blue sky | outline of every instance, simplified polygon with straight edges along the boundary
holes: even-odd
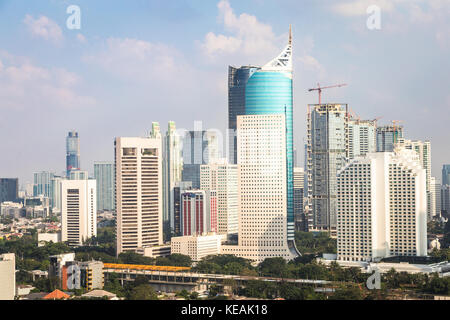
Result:
[[[117,1],[0,0],[0,177],[19,177],[22,183],[32,180],[33,171],[47,170],[63,172],[65,164],[65,136],[70,129],[78,130],[81,141],[81,167],[91,172],[94,160],[113,160],[113,137],[142,135],[150,128],[152,121],[159,121],[164,131],[169,120],[176,121],[177,127],[191,129],[195,120],[202,120],[204,128],[217,128],[224,131],[227,125],[227,65],[263,64],[278,54],[287,42],[288,25],[292,24],[294,39],[294,138],[301,164],[306,124],[306,104],[317,102],[317,95],[306,91],[317,84],[349,83],[347,87],[324,91],[324,101],[349,103],[350,108],[362,118],[382,117],[378,123],[385,124],[393,120],[403,120],[406,136],[411,139],[432,140],[433,174],[439,178],[442,163],[450,163],[450,94],[449,90],[450,78],[450,0],[276,0],[235,0]],[[78,5],[81,10],[81,30],[69,30],[66,26],[68,5]],[[381,9],[381,30],[369,30],[365,24],[369,16],[365,10],[374,3]]]

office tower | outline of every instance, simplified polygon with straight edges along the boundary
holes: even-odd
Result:
[[[242,66],[238,68],[229,65],[228,76],[228,115],[229,153],[228,158],[230,164],[237,164],[237,143],[236,130],[237,116],[246,114],[245,102],[246,88],[247,82],[254,72],[260,69],[260,67],[250,66]]]
[[[308,209],[309,231],[329,231],[332,236],[335,236],[336,224],[336,197],[337,193],[336,182],[336,177],[337,173],[346,163],[348,155],[348,115],[347,117],[348,107],[346,104],[322,104],[308,106],[308,147],[307,151],[308,157],[307,161],[308,165],[307,169],[308,181],[308,194],[307,203]]]
[[[89,178],[89,176],[88,171],[78,170],[74,170],[76,169],[72,170],[71,170],[68,176],[68,179],[71,180],[85,180]]]
[[[222,159],[206,165],[201,165],[200,182],[200,190],[214,190],[217,192],[218,202],[218,234],[238,234],[238,202],[237,165],[232,164],[228,164],[227,159]]]
[[[35,172],[34,174],[33,195],[34,196],[45,195],[43,196],[49,197],[51,193],[51,181],[54,177],[54,173],[45,171],[41,171],[43,172]]]
[[[430,141],[409,140],[404,138],[398,138],[397,145],[404,148],[415,151],[418,155],[423,168],[426,170],[426,180],[427,202],[427,213],[429,221],[436,213],[431,211],[433,206],[432,203],[431,185],[430,180],[431,182],[431,145]]]
[[[192,187],[196,189],[200,188],[200,167],[202,164],[206,164],[217,159],[218,157],[219,144],[217,133],[213,131],[187,131],[183,141],[183,162],[182,181],[192,181]]]
[[[450,165],[448,164],[444,164],[442,170],[442,185],[450,185]]]
[[[286,132],[285,136],[286,140],[286,166],[287,178],[286,182],[287,186],[287,237],[290,248],[295,252],[294,235],[295,229],[293,199],[293,92],[292,43],[292,36],[290,29],[288,44],[280,54],[274,59],[259,69],[254,71],[248,80],[245,89],[245,115],[261,115],[284,114],[286,123]]]
[[[307,221],[306,221],[303,209],[304,185],[305,175],[304,168],[298,167],[294,167],[294,210],[296,226],[296,230],[301,231],[307,231],[307,224],[306,226]]]
[[[183,165],[181,147],[181,137],[176,131],[175,122],[169,120],[167,131],[163,141],[163,208],[164,224],[170,226],[170,231],[175,233],[175,223],[174,190],[176,183],[180,182],[182,178],[182,173]]]
[[[298,166],[298,157],[297,150],[294,146],[293,151],[293,164],[294,168]]]
[[[448,215],[450,212],[450,185],[442,185],[441,190],[441,212],[443,216],[448,216]]]
[[[392,152],[394,149],[394,145],[399,138],[403,138],[403,126],[393,126],[387,125],[389,126],[385,126],[377,127],[376,136],[377,149],[375,150],[378,152]]]
[[[237,124],[238,180],[238,216],[239,222],[238,245],[222,246],[222,254],[231,254],[253,260],[258,263],[269,257],[282,257],[288,260],[295,258],[298,254],[289,247],[287,235],[288,231],[287,190],[286,131],[286,119],[284,114],[275,114],[271,115],[254,115],[238,116]]]
[[[114,162],[106,161],[95,161],[94,164],[94,176],[97,182],[97,209],[100,211],[114,211]]]
[[[61,182],[66,179],[64,177],[54,176],[51,181],[51,187],[50,202],[52,209],[52,214],[56,214],[61,212],[62,201],[61,194]]]
[[[5,253],[0,255],[0,300],[14,300],[16,292],[15,259],[15,253]]]
[[[376,152],[376,120],[369,120],[349,119],[348,124],[348,158],[352,159],[359,156],[363,156],[369,153]]]
[[[338,186],[337,201],[337,252],[339,260],[352,261],[370,261],[376,258],[382,258],[390,256],[427,256],[426,181],[426,173],[414,151],[399,148],[392,152],[384,152],[370,153],[363,157],[357,158],[350,162],[338,173],[337,182]]]
[[[0,178],[0,203],[6,201],[13,201],[11,202],[17,201],[18,197],[18,186],[19,188],[18,178]]]
[[[66,174],[68,178],[70,174],[71,169],[72,170],[80,170],[80,150],[78,132],[72,131],[71,130],[66,138]]]
[[[92,179],[87,179],[83,180],[61,180],[61,197],[62,201],[61,210],[61,238],[63,242],[67,242],[72,246],[77,246],[82,245],[88,239],[97,235],[97,218],[96,195],[96,181]]]
[[[431,212],[434,214],[429,218],[440,217],[441,215],[441,184],[439,180],[434,177],[431,177],[430,182]]]
[[[135,251],[154,246],[163,244],[162,215],[162,172],[161,139],[148,137],[117,137],[115,141],[115,174],[116,186],[115,193],[116,223],[117,255],[125,251]]]
[[[175,183],[175,184],[173,192],[174,204],[174,235],[177,236],[181,236],[182,232],[181,231],[181,195],[184,191],[193,189],[192,188],[192,182],[190,181],[186,182],[183,181]]]
[[[181,232],[182,236],[201,235],[212,232],[217,232],[217,192],[213,190],[203,191],[205,190],[189,190],[181,193]]]

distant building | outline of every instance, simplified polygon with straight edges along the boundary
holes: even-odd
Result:
[[[63,289],[67,289],[67,278],[68,280],[67,268],[69,264],[75,261],[75,253],[63,253],[65,254],[54,255],[49,257],[49,262],[50,262],[49,266],[48,275],[49,278],[59,278],[59,286],[63,288]]]
[[[450,185],[450,164],[444,164],[442,170],[442,185]]]
[[[87,180],[89,177],[88,171],[81,170],[77,169],[77,170],[74,169],[70,171],[68,178],[70,180]]]
[[[96,196],[96,181],[91,179],[87,180],[63,180],[61,183],[61,196],[62,200],[61,213],[62,237],[62,241],[67,242],[72,246],[78,246],[83,244],[87,239],[97,235],[97,219]]]
[[[181,138],[177,132],[175,122],[169,120],[167,132],[163,139],[163,199],[164,197],[163,208],[164,223],[171,233],[175,232],[176,227],[175,224],[175,209],[174,202],[176,201],[174,197],[174,189],[176,184],[182,180],[182,174],[183,166]]]
[[[296,231],[307,231],[307,221],[304,214],[303,205],[304,189],[304,185],[305,173],[303,168],[299,167],[294,167],[294,210],[296,226]]]
[[[392,256],[427,256],[426,181],[426,172],[422,167],[417,154],[413,151],[399,148],[392,152],[369,153],[365,157],[357,158],[350,162],[337,174],[337,259],[345,261],[370,261],[376,258],[382,258]]]
[[[95,161],[94,164],[94,176],[97,182],[97,209],[100,211],[114,211],[114,162],[102,161]]]
[[[18,219],[19,218],[25,216],[25,210],[23,204],[24,203],[18,203],[9,201],[5,201],[5,202],[0,203],[0,209],[1,217],[5,217]]]
[[[200,188],[200,166],[203,164],[207,164],[217,159],[218,158],[219,146],[217,133],[214,131],[187,131],[183,140],[183,162],[182,181],[192,181],[192,187],[196,189]]]
[[[104,283],[103,266],[103,262],[99,261],[90,261],[86,262],[77,262],[80,269],[80,287],[84,288],[89,291],[95,289],[103,289]]]
[[[237,165],[229,164],[226,159],[221,159],[205,165],[201,165],[200,182],[200,189],[205,191],[212,190],[217,191],[217,198],[218,214],[217,212],[218,230],[219,234],[238,234],[238,200]]]
[[[221,243],[224,238],[223,235],[210,234],[208,235],[198,235],[175,237],[172,238],[171,241],[172,254],[182,254],[191,257],[192,261],[196,262],[200,261],[204,257],[211,255],[217,255],[221,253]]]
[[[16,289],[15,263],[15,253],[6,253],[4,254],[0,254],[0,300],[14,300]]]
[[[0,204],[1,202],[10,201],[15,202],[18,198],[18,191],[19,187],[18,178],[0,178]]]
[[[203,191],[205,190],[189,190],[181,193],[181,233],[183,236],[196,235],[200,235],[212,232],[217,232],[217,213],[218,209],[217,198],[217,192],[214,190]]]
[[[61,234],[59,233],[38,233],[38,246],[42,246],[50,242],[56,243],[61,242]]]
[[[377,135],[376,139],[377,147],[376,152],[393,152],[395,143],[397,142],[399,138],[403,138],[403,126],[392,126],[389,125],[377,127]]]
[[[73,170],[80,170],[80,149],[78,132],[72,131],[70,132],[69,132],[66,138],[66,174],[68,178],[70,175],[70,171]]]
[[[359,156],[363,156],[369,153],[376,152],[376,120],[369,120],[349,119],[348,126],[348,158],[352,159]]]
[[[435,177],[431,177],[430,182],[430,191],[431,199],[430,197],[431,203],[431,212],[434,214],[429,218],[440,217],[441,217],[441,190],[442,186],[439,181]]]
[[[61,182],[67,178],[56,176],[54,176],[51,181],[51,185],[50,204],[52,209],[52,213],[56,215],[60,213],[61,211],[62,202],[61,195]]]
[[[34,196],[38,196],[42,195],[48,197],[50,197],[51,193],[51,182],[54,176],[54,173],[46,171],[41,171],[43,172],[35,172],[34,174],[33,195]]]
[[[173,234],[176,236],[180,236],[182,235],[181,222],[181,194],[185,192],[184,191],[193,189],[192,188],[192,182],[190,181],[184,182],[186,181],[182,181],[175,184],[173,194],[174,194],[173,199],[174,197],[174,230]]]

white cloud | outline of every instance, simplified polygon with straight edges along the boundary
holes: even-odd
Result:
[[[24,22],[27,25],[30,32],[33,36],[38,37],[57,43],[63,40],[63,36],[61,28],[59,27],[57,23],[45,16],[41,16],[35,20],[31,15],[27,14],[25,17]]]
[[[91,97],[79,95],[75,90],[80,81],[78,75],[61,68],[55,68],[49,69],[33,65],[29,62],[16,63],[14,60],[21,60],[12,58],[0,61],[0,65],[3,66],[0,70],[0,100],[2,101],[0,108],[5,109],[17,109],[22,110],[30,108],[64,108],[71,109],[76,108],[91,107],[95,105],[95,99]]]
[[[281,50],[281,43],[287,41],[287,34],[278,36],[273,32],[272,27],[259,21],[255,16],[245,13],[243,13],[237,16],[232,9],[228,0],[221,0],[218,4],[219,16],[218,20],[223,26],[225,31],[231,35],[217,34],[210,32],[206,34],[204,41],[201,45],[206,56],[212,59],[225,55],[237,54],[251,57],[258,61],[264,56],[266,60],[277,52]]]
[[[367,8],[372,5],[376,5],[380,7],[383,12],[392,12],[394,9],[394,2],[397,0],[355,0],[353,1],[342,2],[333,6],[332,10],[337,13],[344,16],[358,16],[367,15]]]

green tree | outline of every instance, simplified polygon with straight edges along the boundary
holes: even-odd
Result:
[[[152,287],[148,284],[142,284],[133,288],[130,293],[129,298],[131,300],[157,300],[157,296],[156,293]]]

